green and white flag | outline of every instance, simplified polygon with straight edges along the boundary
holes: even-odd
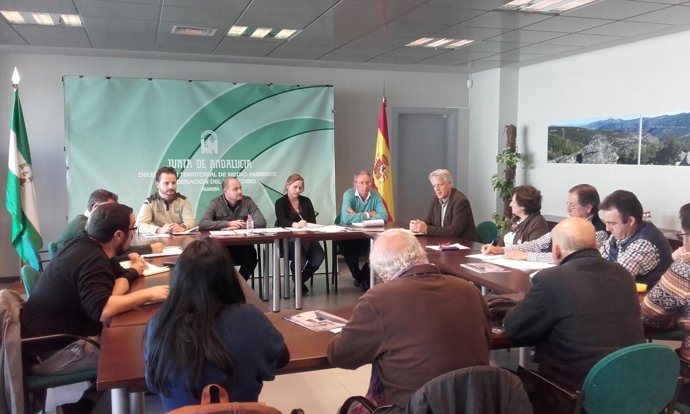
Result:
[[[28,259],[27,250],[29,246],[25,244],[24,240],[32,245],[38,251],[42,246],[42,239],[40,233],[37,202],[29,147],[18,91],[16,84],[13,96],[14,101],[11,122],[9,145],[9,153],[6,201],[6,207],[12,219],[12,225],[11,242],[23,262]]]

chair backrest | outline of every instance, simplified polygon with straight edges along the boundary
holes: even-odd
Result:
[[[623,348],[608,355],[594,365],[585,379],[582,390],[583,394],[582,407],[590,414],[619,413],[633,414],[640,413],[658,413],[674,399],[680,368],[679,360],[675,352],[666,346],[653,343],[644,343]]]
[[[51,258],[52,259],[56,255],[59,248],[57,242],[53,241],[54,242],[49,242],[47,247],[50,259]]]
[[[335,216],[334,223],[335,224],[337,225],[341,224],[341,213],[339,213]]]
[[[29,240],[23,236],[22,241],[24,248],[28,255],[26,263],[33,267],[36,270],[40,272],[42,271],[42,265],[40,256],[39,252],[35,249]]]
[[[32,291],[38,281],[40,277],[40,273],[35,269],[31,266],[25,264],[21,269],[21,278],[26,294],[26,298],[30,297]]]
[[[409,400],[406,412],[414,414],[419,413],[457,413],[480,414],[532,414],[533,410],[523,386],[519,378],[505,369],[488,366],[476,366],[457,370],[444,374],[429,381],[412,395]]]
[[[479,238],[482,243],[490,243],[496,240],[497,234],[497,226],[495,222],[491,221],[485,221],[480,223],[476,226],[476,230]]]

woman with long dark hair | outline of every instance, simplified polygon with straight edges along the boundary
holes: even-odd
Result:
[[[150,321],[147,329],[145,357],[146,361],[146,381],[149,389],[159,394],[166,412],[185,405],[199,404],[201,391],[205,385],[216,383],[225,387],[232,402],[257,401],[264,380],[273,380],[277,369],[287,364],[290,355],[281,335],[259,309],[247,303],[227,250],[218,241],[208,238],[192,242],[181,254],[171,276],[169,297],[163,304],[159,313]]]

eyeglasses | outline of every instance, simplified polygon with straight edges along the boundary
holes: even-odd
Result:
[[[137,230],[137,226],[133,226],[133,227],[128,228],[128,230],[135,231]]]
[[[678,240],[682,241],[684,236],[690,236],[690,233],[676,233],[675,236]]]

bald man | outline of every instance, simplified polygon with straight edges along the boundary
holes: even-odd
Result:
[[[246,220],[250,214],[253,219],[255,228],[266,228],[266,220],[256,204],[251,197],[243,195],[241,182],[237,178],[229,177],[223,180],[223,193],[210,201],[199,223],[199,230],[229,230],[246,229]],[[236,245],[227,247],[234,263],[240,266],[239,271],[246,281],[251,277],[258,262],[257,254],[253,245]]]
[[[353,369],[372,363],[372,377],[367,397],[378,405],[391,404],[404,407],[410,394],[429,380],[447,372],[470,366],[487,365],[490,342],[490,330],[488,309],[478,290],[470,283],[458,278],[442,274],[437,266],[428,262],[426,253],[412,233],[403,229],[393,229],[383,232],[375,241],[370,254],[371,267],[385,283],[376,285],[357,300],[350,319],[341,332],[332,338],[327,351],[329,362],[336,367]]]
[[[535,358],[539,365],[539,372],[565,387],[573,390],[580,389],[588,372],[595,363],[606,355],[620,348],[643,342],[643,332],[640,317],[640,308],[634,282],[627,271],[617,263],[609,262],[600,255],[596,247],[594,226],[584,218],[568,218],[559,223],[552,231],[552,253],[558,266],[540,271],[532,280],[532,286],[524,300],[517,304],[505,317],[504,326],[509,337],[518,344],[536,346]],[[535,402],[535,414],[537,405],[554,403],[550,400]],[[552,407],[543,412],[557,412]],[[529,395],[530,386],[525,384]]]

